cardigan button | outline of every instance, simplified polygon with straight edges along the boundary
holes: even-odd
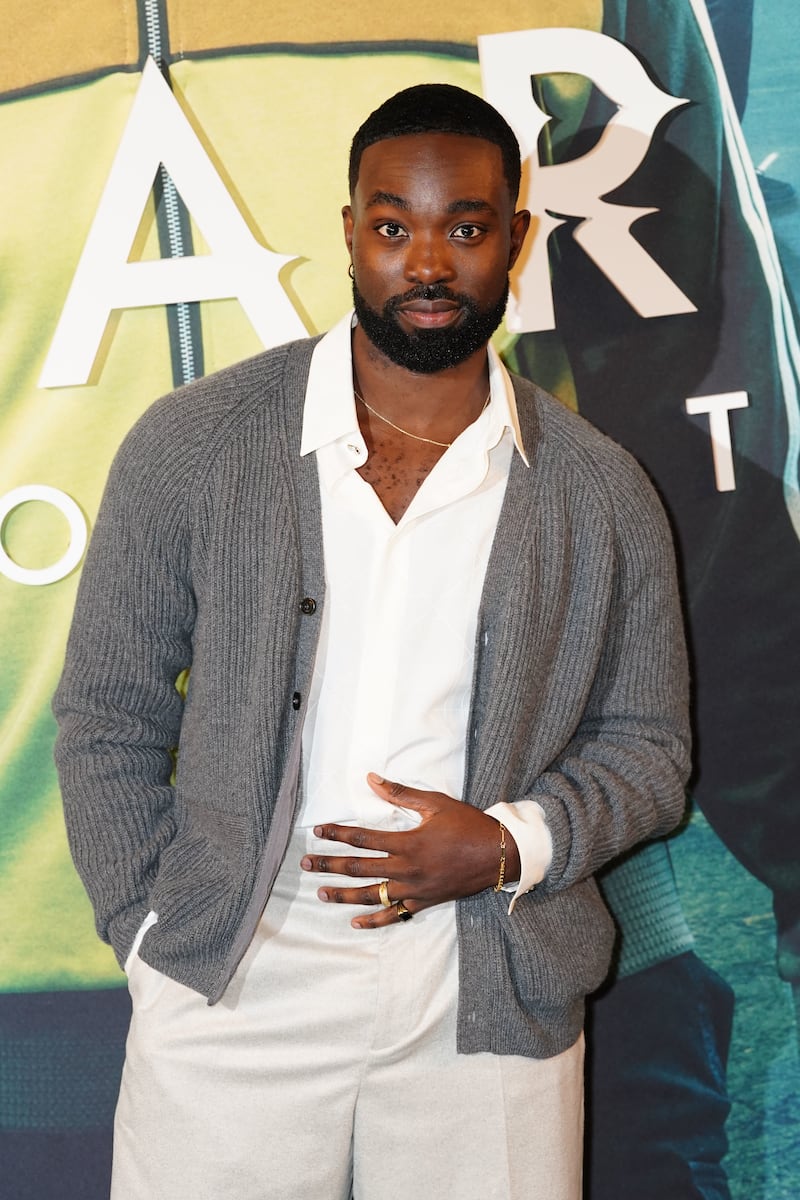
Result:
[[[292,707],[294,711],[299,711],[301,704],[301,693],[296,691],[293,695],[292,700]]]
[[[304,597],[300,603],[300,611],[305,615],[312,615],[316,610],[316,601],[310,597]]]

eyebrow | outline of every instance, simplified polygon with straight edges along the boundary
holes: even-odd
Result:
[[[494,207],[487,201],[480,198],[464,198],[452,202],[447,208],[447,213],[453,215],[463,213],[495,213]],[[369,197],[366,207],[388,205],[404,211],[409,211],[411,206],[406,198],[394,193],[378,190]]]
[[[478,198],[458,200],[449,205],[447,211],[452,214],[476,212],[485,212],[494,213],[495,209],[488,201]]]
[[[371,195],[367,202],[366,207],[370,207],[378,205],[389,205],[404,210],[408,210],[410,206],[407,200],[396,194],[384,191],[378,190]]]

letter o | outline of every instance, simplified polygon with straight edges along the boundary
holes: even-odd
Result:
[[[30,484],[13,489],[0,498],[0,573],[15,582],[33,586],[47,585],[66,577],[79,563],[86,547],[88,534],[86,521],[79,507],[71,497],[58,489],[43,484]],[[22,567],[12,560],[2,544],[2,529],[7,518],[14,509],[29,501],[38,501],[52,505],[63,515],[69,525],[70,541],[67,551],[58,561],[47,567],[36,569]]]

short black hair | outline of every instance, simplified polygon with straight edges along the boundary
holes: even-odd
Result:
[[[497,145],[502,155],[504,173],[512,200],[516,202],[519,191],[521,172],[520,149],[514,132],[500,113],[476,94],[453,85],[431,83],[416,85],[403,90],[388,99],[369,115],[357,131],[352,142],[349,161],[349,185],[351,197],[355,193],[363,151],[374,143],[394,137],[428,133],[442,133],[476,137]]]

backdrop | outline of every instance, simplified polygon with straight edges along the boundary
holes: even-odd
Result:
[[[697,752],[690,815],[681,834],[618,863],[602,883],[621,932],[613,981],[592,1008],[588,1177],[594,1199],[647,1195],[683,1196],[796,1197],[800,1180],[796,1004],[800,979],[799,641],[798,354],[792,293],[800,242],[798,137],[791,118],[799,74],[792,55],[800,18],[790,0],[654,0],[498,0],[490,15],[474,0],[436,7],[410,0],[399,9],[235,0],[212,6],[193,0],[78,0],[55,8],[0,0],[4,36],[0,45],[0,254],[0,633],[3,657],[0,722],[2,940],[0,946],[0,1169],[4,1196],[100,1198],[107,1189],[109,1133],[124,1044],[128,994],[110,951],[96,939],[90,910],[68,857],[51,754],[54,730],[48,703],[58,678],[82,555],[113,453],[136,417],[163,391],[273,344],[330,327],[350,303],[340,216],[350,138],[363,117],[392,92],[415,82],[448,81],[481,93],[505,112],[524,146],[526,203],[536,214],[536,236],[519,270],[500,348],[512,367],[535,378],[633,451],[654,478],[671,515],[678,544],[694,668]]]

